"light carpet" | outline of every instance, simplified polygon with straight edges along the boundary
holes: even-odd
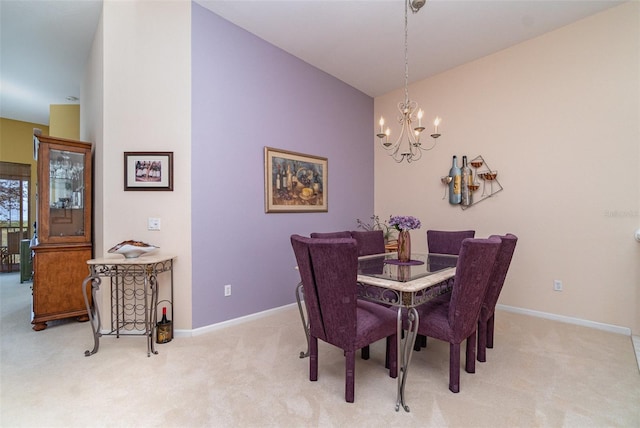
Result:
[[[371,346],[371,360],[356,359],[355,403],[344,402],[344,357],[338,349],[320,342],[318,382],[308,381],[308,359],[299,359],[299,352],[307,348],[295,305],[265,317],[193,337],[179,337],[157,347],[159,354],[148,358],[143,337],[103,337],[98,354],[85,358],[84,351],[93,347],[90,324],[71,321],[50,322],[48,329],[35,333],[30,326],[30,283],[19,284],[19,274],[0,274],[1,320],[0,423],[2,427],[382,427],[640,427],[640,379],[631,337],[499,310],[496,316],[495,348],[487,351],[487,363],[477,363],[475,375],[461,371],[461,392],[455,395],[448,390],[449,344],[429,338],[428,348],[413,354],[406,391],[410,412],[395,411],[396,383],[384,368],[384,340]]]

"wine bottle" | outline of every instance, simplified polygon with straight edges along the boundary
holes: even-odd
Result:
[[[286,173],[287,181],[287,190],[291,191],[292,189],[292,175],[290,167],[290,165],[288,165],[287,168],[287,175]]]
[[[167,319],[166,311],[167,307],[163,307],[163,312],[161,320],[157,323],[157,327],[156,342],[161,344],[166,343],[172,340],[172,322]]]
[[[472,182],[472,173],[470,168],[467,163],[467,156],[463,156],[463,165],[461,171],[461,200],[460,204],[464,206],[469,206],[473,203],[472,200],[472,192],[469,186]]]
[[[449,200],[450,204],[460,204],[461,200],[461,170],[457,164],[457,156],[453,156],[452,166],[449,172],[449,176],[453,178],[449,184]]]
[[[276,189],[279,190],[280,190],[281,186],[281,180],[280,167],[279,165],[277,169],[276,180]]]
[[[288,189],[288,184],[287,177],[284,166],[283,168],[282,173],[282,180],[281,189],[285,191]]]

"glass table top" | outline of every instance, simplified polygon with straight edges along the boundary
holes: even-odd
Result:
[[[400,263],[397,258],[397,252],[358,257],[358,275],[362,275],[402,282],[407,282],[430,275],[451,267],[455,267],[458,259],[458,255],[450,255],[429,253],[413,253],[410,262],[406,263]]]

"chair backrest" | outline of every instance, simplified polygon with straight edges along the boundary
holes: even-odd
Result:
[[[430,230],[426,230],[428,251],[431,253],[459,255],[463,240],[469,238],[474,238],[475,234],[475,230],[452,231]]]
[[[322,322],[318,296],[317,294],[310,253],[309,248],[309,244],[313,238],[308,238],[298,235],[292,235],[290,239],[303,285],[305,306],[307,311],[310,333],[324,341],[326,337]]]
[[[358,256],[362,256],[376,254],[380,254],[385,252],[384,234],[382,230],[374,230],[370,231],[351,231],[351,237],[356,240],[358,248]]]
[[[475,331],[478,320],[480,310],[501,244],[501,240],[495,236],[487,239],[474,239],[468,238],[463,241],[458,260],[451,297],[448,317],[449,323],[456,340],[461,341]]]
[[[501,239],[502,243],[500,250],[498,254],[485,296],[481,309],[480,315],[480,319],[487,320],[491,317],[494,311],[512,259],[518,239],[515,235],[509,233],[503,236],[493,235],[490,237],[497,237]]]
[[[356,336],[357,266],[357,248],[356,241],[352,239],[338,238],[330,239],[308,238],[297,235],[291,235],[291,241],[304,289],[304,299],[308,315],[310,334],[343,349],[348,349],[352,346]]]
[[[341,231],[337,232],[315,232],[310,234],[311,238],[329,239],[340,238],[348,239],[352,238],[351,233],[350,231]]]
[[[322,317],[327,342],[346,350],[354,350],[357,328],[357,246],[354,239],[337,239],[323,240],[317,239],[309,244],[310,252]]]

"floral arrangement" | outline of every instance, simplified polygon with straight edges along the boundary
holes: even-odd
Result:
[[[366,223],[359,219],[356,219],[357,223],[357,227],[366,230],[364,231],[382,230],[384,236],[385,242],[391,241],[394,237],[395,229],[388,224],[386,220],[381,222],[378,215],[374,215],[370,217],[372,223]]]
[[[392,216],[389,221],[389,225],[399,231],[407,231],[420,228],[421,224],[420,220],[412,216]]]

